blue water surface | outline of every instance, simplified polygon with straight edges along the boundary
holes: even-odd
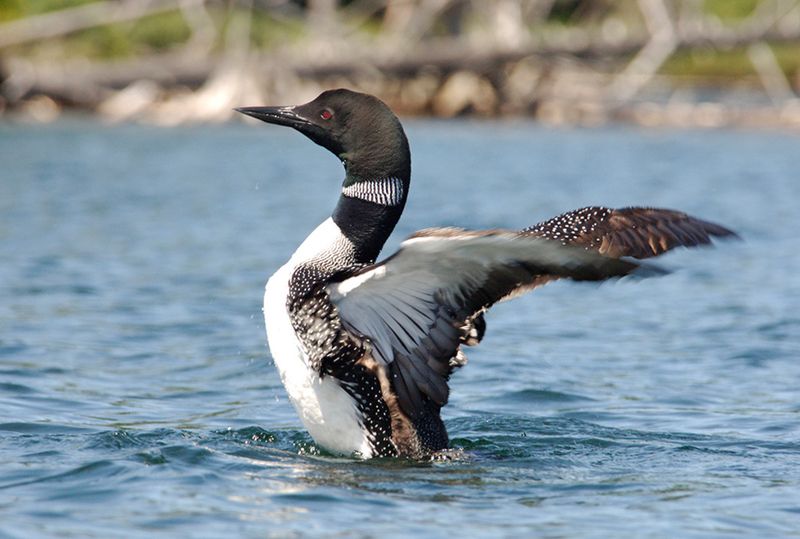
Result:
[[[408,122],[414,172],[408,209],[387,249],[418,228],[439,225],[521,228],[566,210],[590,204],[671,206],[735,228],[746,241],[671,253],[658,261],[673,272],[665,277],[602,284],[555,283],[491,310],[486,338],[452,380],[451,401],[443,415],[460,457],[442,462],[364,461],[328,456],[312,443],[287,400],[266,347],[261,309],[262,285],[310,231],[331,213],[343,173],[336,159],[295,132],[271,126],[238,124],[167,129],[66,120],[49,126],[0,125],[0,538],[61,537],[448,537],[800,537],[800,139],[795,133],[731,131],[651,131],[622,127],[582,130],[549,129],[526,122]]]

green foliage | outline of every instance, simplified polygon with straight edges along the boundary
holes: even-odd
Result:
[[[660,69],[661,74],[706,78],[710,79],[748,76],[755,73],[745,49],[740,48],[723,51],[707,48],[688,51],[677,51]]]
[[[149,16],[136,21],[100,26],[41,43],[29,43],[16,47],[16,52],[49,55],[55,50],[65,57],[74,56],[105,59],[128,57],[155,51],[162,51],[185,42],[190,38],[191,32],[179,9]],[[243,9],[229,3],[208,3],[208,9],[216,24],[223,27],[216,47],[225,48],[225,31],[236,18],[250,15],[250,39],[255,46],[264,49],[297,42],[305,37],[307,30],[301,17],[281,15],[268,9],[254,9],[247,15]],[[705,48],[677,52],[662,67],[661,74],[714,80],[750,77],[756,75],[745,48],[722,50]],[[642,23],[635,0],[555,0],[546,26],[581,24],[585,27],[594,27],[610,16],[623,21],[632,26]],[[0,0],[0,22],[88,4],[99,0]],[[739,20],[752,14],[760,0],[703,0],[703,10],[727,21]],[[776,45],[772,47],[781,68],[791,77],[800,71],[800,43]],[[374,37],[378,36],[381,29],[380,18],[376,17],[360,25],[359,31]],[[443,27],[434,29],[435,34],[448,34],[448,28]]]
[[[752,14],[760,0],[705,0],[704,7],[704,12],[715,15],[724,20],[736,20],[744,18]]]
[[[305,32],[305,28],[302,20],[296,19],[278,21],[271,17],[267,12],[260,10],[255,10],[252,12],[250,36],[251,40],[257,47],[268,48],[281,44],[296,42],[304,36]],[[225,26],[230,22],[230,15]],[[237,16],[235,13],[231,16]]]
[[[699,49],[692,51],[679,51],[675,54],[663,65],[661,70],[662,74],[712,79],[731,78],[741,78],[755,75],[756,73],[745,47],[739,47],[727,50],[716,50],[711,48]],[[771,46],[779,65],[786,75],[793,76],[800,68],[800,44],[783,44]]]
[[[84,56],[92,58],[115,58],[127,56],[131,53],[131,45],[120,25],[109,25],[88,29],[76,34],[65,40],[65,45],[70,54]]]
[[[147,17],[140,19],[130,30],[128,37],[137,49],[146,48],[154,50],[165,50],[177,44],[185,42],[190,36],[190,29],[180,13],[176,11]]]
[[[640,21],[639,9],[636,0],[555,0],[548,16],[548,22],[566,25],[590,22],[599,23],[607,16],[612,15],[621,20],[633,20]]]
[[[21,0],[0,0],[0,22],[3,22],[16,19],[20,17],[24,14]]]
[[[790,76],[796,74],[800,74],[800,43],[785,43],[774,45],[771,47],[779,64],[785,73]]]
[[[563,24],[568,23],[580,8],[582,3],[581,0],[556,0],[553,4],[548,18],[553,22],[559,22]]]
[[[4,22],[30,16],[77,6],[93,1],[91,0],[0,0],[0,22]]]
[[[81,56],[93,59],[108,59],[128,57],[141,53],[165,50],[175,45],[185,42],[190,37],[190,29],[178,10],[144,17],[136,21],[119,23],[94,27],[58,39],[66,56]],[[28,51],[34,54],[43,46],[50,46],[53,40],[46,43],[33,43],[21,46],[19,50]],[[81,2],[75,1],[66,3],[76,5]],[[0,0],[6,3],[10,0]]]

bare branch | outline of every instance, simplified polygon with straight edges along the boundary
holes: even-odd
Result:
[[[795,98],[789,82],[779,65],[771,48],[767,45],[763,43],[757,43],[752,45],[748,49],[748,55],[762,82],[767,93],[774,103],[779,104]]]
[[[0,25],[0,48],[41,39],[53,38],[96,26],[134,20],[153,14],[180,8],[176,0],[152,0],[146,1],[126,0],[122,2],[98,2],[9,22]],[[199,3],[203,0],[181,0],[183,6]]]
[[[626,101],[636,95],[652,78],[661,66],[678,47],[678,37],[670,15],[662,0],[639,0],[639,5],[646,24],[651,34],[651,38],[648,42],[621,73],[615,78],[609,89],[610,95],[619,100]]]

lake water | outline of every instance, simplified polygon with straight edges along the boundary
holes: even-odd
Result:
[[[664,277],[602,284],[555,283],[491,310],[485,342],[467,351],[471,362],[452,378],[452,399],[443,416],[461,457],[449,462],[359,461],[329,456],[317,450],[290,407],[266,347],[260,307],[264,282],[315,226],[330,214],[343,174],[336,159],[295,132],[273,126],[236,124],[165,129],[66,120],[50,126],[0,125],[0,538],[57,537],[447,537],[800,537],[800,136],[776,132],[648,131],[623,127],[561,131],[523,122],[407,122],[415,165],[409,206],[387,250],[416,229],[436,225],[520,228],[583,204],[650,205],[677,208],[733,227],[746,241],[672,253],[658,261],[674,272]]]

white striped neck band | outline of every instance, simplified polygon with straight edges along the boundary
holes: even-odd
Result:
[[[368,180],[356,182],[349,186],[343,188],[342,193],[346,197],[362,199],[369,202],[386,206],[394,206],[399,205],[402,201],[404,192],[402,179],[393,177],[376,180]]]

